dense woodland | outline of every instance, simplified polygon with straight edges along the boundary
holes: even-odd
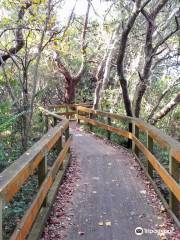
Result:
[[[164,0],[158,1],[152,0],[140,1],[100,1],[105,10],[99,13],[99,1],[83,1],[84,9],[81,14],[76,13],[78,1],[74,1],[74,5],[69,6],[69,11],[62,17],[64,5],[68,2],[61,0],[5,1],[1,0],[0,7],[1,14],[0,21],[0,132],[1,136],[0,155],[2,164],[8,165],[5,159],[15,158],[38,138],[37,128],[39,127],[37,110],[38,106],[45,106],[49,104],[91,102],[94,108],[130,116],[140,117],[166,131],[175,138],[179,140],[179,117],[180,109],[178,105],[180,101],[179,56],[180,47],[179,26],[179,2]],[[12,153],[15,148],[17,153]]]

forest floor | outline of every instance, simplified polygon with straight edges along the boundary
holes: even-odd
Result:
[[[109,142],[103,140],[81,130],[79,126],[72,125],[71,132],[73,136],[72,156],[71,163],[64,180],[59,190],[41,240],[57,239],[72,240],[82,239],[83,240],[125,240],[147,239],[152,240],[159,239],[163,240],[168,239],[180,239],[180,234],[175,228],[164,208],[149,182],[144,175],[139,166],[136,160],[130,152],[124,148],[113,145]],[[138,235],[134,232],[137,227],[141,228],[143,235]]]

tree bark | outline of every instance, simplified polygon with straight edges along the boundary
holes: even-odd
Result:
[[[177,79],[165,89],[161,95],[158,99],[157,103],[156,103],[148,117],[148,121],[151,120],[159,106],[164,97],[172,90],[175,86],[180,84],[179,80],[180,78],[178,79]]]
[[[169,0],[160,0],[151,11],[152,12],[148,13],[143,9],[141,11],[146,18],[147,22],[146,37],[144,49],[145,57],[145,61],[142,73],[139,73],[139,82],[136,88],[133,102],[135,106],[134,109],[134,115],[137,117],[141,116],[140,115],[142,100],[147,88],[148,82],[151,72],[152,62],[157,50],[153,45],[153,35],[155,31],[155,20],[158,14],[164,6],[168,1]]]
[[[123,99],[126,112],[127,115],[129,116],[133,116],[131,101],[129,96],[128,85],[127,80],[124,74],[124,62],[125,54],[127,46],[128,38],[129,34],[131,31],[133,27],[137,17],[139,14],[141,7],[141,2],[140,0],[136,0],[134,4],[134,9],[132,14],[129,18],[127,23],[122,33],[120,41],[120,45],[117,62],[117,70],[119,77],[120,84],[122,89]]]
[[[178,93],[172,100],[157,113],[154,116],[150,121],[150,123],[154,125],[165,116],[177,106],[180,102],[180,93]]]
[[[104,68],[105,62],[108,52],[107,50],[104,54],[104,56],[101,62],[98,67],[97,72],[95,77],[96,81],[95,95],[94,96],[93,109],[98,109],[99,105],[100,96],[100,92],[102,85],[102,81],[104,73]]]
[[[67,81],[66,79],[65,86],[65,92],[64,99],[65,103],[69,104],[74,102],[75,98],[75,86],[76,88],[75,81],[72,79]]]
[[[75,89],[77,85],[81,79],[85,71],[86,55],[86,50],[87,46],[86,39],[86,35],[88,27],[88,23],[90,7],[90,2],[88,2],[88,4],[85,17],[84,22],[81,40],[81,50],[82,54],[81,59],[82,57],[81,65],[76,75],[72,75],[72,74],[62,61],[61,58],[60,53],[57,49],[56,52],[56,56],[55,60],[59,69],[60,73],[64,76],[65,86],[65,88],[64,101],[69,104],[75,101]],[[66,31],[70,24],[70,21],[69,21],[66,29]],[[72,14],[72,12],[70,18],[71,20]],[[58,45],[55,43],[54,43],[54,44]],[[74,7],[73,10],[74,12]]]

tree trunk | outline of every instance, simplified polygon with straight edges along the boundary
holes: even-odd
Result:
[[[100,96],[100,92],[102,85],[102,81],[104,73],[104,68],[105,62],[108,52],[107,50],[104,54],[103,58],[101,62],[98,67],[97,72],[95,77],[96,81],[96,85],[95,92],[94,96],[93,109],[98,109],[99,105]]]
[[[158,1],[156,5],[151,9],[150,13],[146,12],[145,8],[141,10],[142,13],[145,17],[147,21],[146,36],[145,44],[144,48],[145,58],[145,62],[143,67],[142,74],[139,73],[139,83],[137,86],[135,93],[135,97],[133,101],[135,106],[134,115],[138,118],[140,114],[143,97],[146,91],[148,83],[149,83],[149,78],[151,73],[151,69],[154,56],[156,55],[157,51],[158,48],[155,48],[153,44],[153,35],[156,29],[155,25],[155,21],[158,14],[164,6],[168,1],[169,0],[160,0],[162,1]]]
[[[144,95],[146,91],[147,87],[146,83],[140,81],[137,86],[134,96],[134,100],[132,101],[135,103],[135,107],[134,112],[135,117],[139,117],[141,109],[142,101]]]
[[[102,85],[102,81],[100,79],[98,82],[97,80],[95,91],[94,101],[93,105],[93,109],[98,109],[100,98],[100,90]]]
[[[75,100],[75,86],[76,86],[73,80],[73,79],[66,81],[65,84],[65,95],[64,97],[65,103],[70,104],[74,102]]]
[[[117,62],[117,70],[119,77],[120,84],[122,89],[124,104],[127,116],[133,116],[131,102],[129,95],[127,79],[126,79],[124,71],[124,61],[127,45],[129,35],[135,23],[136,19],[140,12],[141,8],[141,2],[140,0],[136,0],[134,4],[134,8],[132,13],[128,20],[126,25],[123,30],[120,41],[120,45],[119,50]]]

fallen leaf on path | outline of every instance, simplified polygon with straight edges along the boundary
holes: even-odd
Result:
[[[110,221],[106,221],[108,222],[105,222],[106,227],[107,226],[111,226],[111,222]]]
[[[146,190],[141,190],[140,193],[142,194],[146,194]]]
[[[98,224],[99,226],[103,226],[105,224],[103,222],[99,222]]]

